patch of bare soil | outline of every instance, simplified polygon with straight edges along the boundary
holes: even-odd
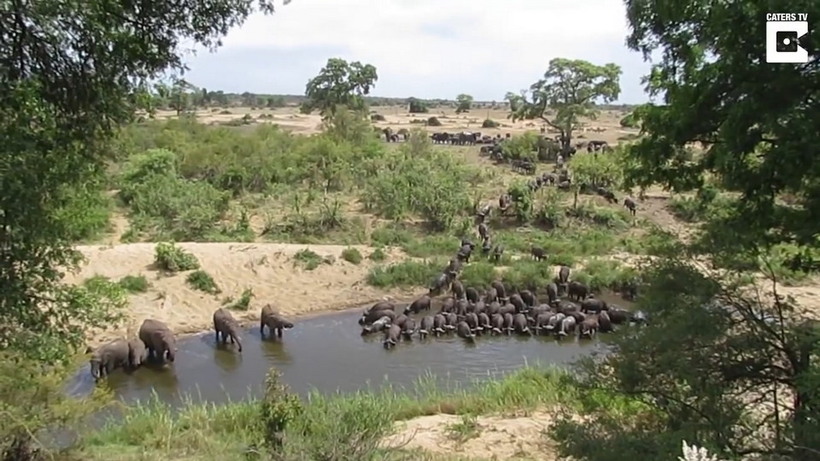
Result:
[[[199,261],[203,270],[210,274],[221,291],[218,295],[211,295],[194,289],[186,281],[187,272],[164,276],[153,267],[155,243],[136,243],[109,246],[99,245],[77,247],[87,259],[78,272],[67,275],[67,283],[79,283],[97,274],[116,280],[128,275],[135,276],[143,275],[150,281],[148,292],[130,295],[124,323],[102,331],[89,332],[89,344],[96,345],[135,332],[144,319],[151,318],[165,322],[178,334],[195,333],[212,328],[212,313],[229,299],[237,300],[246,288],[254,291],[249,311],[234,311],[234,316],[242,322],[258,321],[261,307],[272,302],[284,315],[297,316],[358,306],[388,297],[405,299],[420,294],[401,290],[385,291],[368,286],[365,281],[368,271],[375,265],[366,257],[374,250],[365,246],[355,246],[366,259],[356,266],[340,258],[345,245],[313,245],[266,243],[180,243],[176,245],[194,254]],[[292,257],[306,247],[333,263],[319,265],[315,270],[305,270]],[[401,251],[392,251],[385,263],[395,262],[401,258]]]
[[[545,433],[554,419],[551,413],[544,411],[539,411],[524,417],[480,416],[466,424],[460,416],[442,414],[415,418],[407,421],[396,423],[395,433],[384,440],[384,446],[423,451],[435,454],[453,455],[473,459],[553,461],[558,459],[553,445]]]

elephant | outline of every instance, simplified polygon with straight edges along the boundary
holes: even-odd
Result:
[[[523,300],[526,305],[530,307],[534,307],[536,303],[536,298],[534,294],[529,290],[523,290],[519,292],[519,297]]]
[[[503,313],[504,324],[503,329],[505,332],[505,334],[510,335],[513,330],[514,326],[513,325],[514,317],[512,313],[505,313],[504,315]]]
[[[558,333],[561,336],[566,336],[574,331],[576,327],[577,323],[575,318],[571,316],[566,316],[561,322],[560,329]]]
[[[492,324],[491,326],[490,317],[485,313],[483,312],[478,314],[478,325],[481,332],[490,331],[492,328]]]
[[[475,341],[475,335],[471,330],[469,326],[464,320],[458,323],[456,328],[458,336],[473,342]]]
[[[383,317],[389,317],[391,321],[395,319],[397,315],[394,310],[383,310],[381,311],[375,311],[365,312],[360,319],[359,322],[360,325],[365,326],[369,325],[377,321]]]
[[[364,326],[362,330],[362,335],[366,335],[372,333],[381,331],[389,327],[392,323],[391,317],[387,316],[383,316],[371,324]]]
[[[445,316],[441,314],[438,314],[433,317],[433,331],[436,337],[442,334],[446,333],[447,322]]]
[[[595,336],[599,328],[599,322],[597,316],[591,316],[579,323],[579,337],[587,337],[591,339]]]
[[[90,371],[92,376],[97,380],[104,378],[112,371],[118,368],[127,368],[130,366],[129,359],[130,349],[128,340],[123,339],[119,339],[110,342],[100,347],[94,351],[90,359]]]
[[[558,287],[555,283],[549,283],[546,288],[548,299],[551,304],[558,302],[559,298]]]
[[[444,313],[449,312],[455,311],[456,299],[452,297],[448,297],[446,298],[445,298],[442,304],[440,311]]]
[[[486,302],[490,302],[490,303],[498,300],[498,292],[495,288],[491,287],[486,291],[485,296],[484,298]]]
[[[501,335],[504,327],[504,316],[500,314],[496,313],[497,314],[493,314],[490,320],[492,326],[491,330],[491,334],[496,335]]]
[[[419,298],[411,303],[404,311],[405,316],[411,313],[418,313],[424,310],[430,310],[432,301],[429,295],[424,295]]]
[[[506,288],[502,282],[500,281],[494,281],[491,283],[491,287],[496,291],[498,299],[501,300],[506,300],[507,298]]]
[[[521,313],[519,313],[514,316],[513,321],[513,327],[516,333],[523,334],[532,335],[532,332],[529,327],[528,321],[525,315]]]
[[[272,305],[268,304],[261,309],[260,324],[260,336],[264,336],[264,329],[266,325],[272,335],[274,331],[276,331],[276,335],[282,339],[284,330],[293,328],[294,324],[283,317],[279,313]],[[389,314],[386,312],[393,312],[393,309],[381,311],[381,314],[375,320]]]
[[[239,332],[240,328],[237,321],[227,309],[219,308],[213,313],[213,322],[216,335],[216,342],[219,343],[221,334],[222,342],[224,345],[230,339],[231,343],[236,343],[238,352],[242,352],[241,338]]]
[[[394,325],[396,325],[403,329],[404,325],[407,321],[409,318],[406,314],[401,314],[394,319],[392,323]]]
[[[462,283],[458,280],[453,280],[451,287],[451,291],[454,297],[458,299],[465,298],[465,288]]]
[[[402,333],[407,340],[411,340],[413,334],[417,331],[416,323],[414,319],[408,317],[402,326]]]
[[[168,361],[174,362],[176,350],[176,340],[170,328],[164,323],[158,320],[152,319],[145,319],[140,328],[138,335],[147,348],[149,357],[154,357],[163,363],[167,357]]]
[[[605,309],[598,314],[599,327],[599,331],[604,332],[602,333],[610,332],[613,330],[611,318]]]
[[[132,338],[128,340],[129,352],[129,366],[133,369],[139,367],[145,360],[147,356],[147,349],[144,342],[138,338]]]
[[[634,216],[636,215],[637,205],[636,201],[631,197],[625,197],[623,203],[624,207],[628,209],[631,215]]]
[[[545,249],[539,247],[533,246],[532,246],[530,250],[530,252],[533,258],[537,261],[542,261],[547,259],[547,253]]]
[[[483,222],[478,225],[478,231],[479,235],[482,240],[488,240],[489,238],[489,229],[486,223]]]
[[[467,287],[465,291],[465,295],[467,300],[474,303],[478,301],[480,298],[478,292],[475,288],[471,287]]]
[[[525,311],[527,307],[519,293],[514,293],[509,298],[509,303],[514,306],[515,312],[518,313]]]
[[[596,298],[586,298],[581,303],[581,312],[589,312],[596,313],[607,310],[608,308],[606,301]]]
[[[402,330],[402,328],[396,324],[392,324],[385,332],[385,336],[383,344],[386,349],[393,347],[398,344]]]
[[[589,288],[585,284],[575,281],[569,283],[567,293],[569,298],[574,300],[581,301],[586,298],[589,293]]]
[[[424,339],[431,331],[434,331],[435,324],[433,316],[426,316],[421,319],[420,326],[418,330],[419,335],[420,339]]]

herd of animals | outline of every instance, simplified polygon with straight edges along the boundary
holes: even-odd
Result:
[[[140,327],[137,336],[129,339],[118,339],[110,342],[93,351],[90,361],[91,375],[98,380],[105,377],[117,368],[132,371],[144,364],[149,359],[161,363],[174,362],[177,349],[175,336],[171,329],[163,322],[155,319],[145,319]],[[213,321],[217,343],[227,344],[228,340],[235,345],[238,352],[242,353],[241,326],[228,309],[220,308],[213,313]],[[266,326],[272,336],[275,333],[278,338],[282,338],[283,330],[293,328],[294,324],[281,315],[272,305],[268,304],[261,309],[260,318],[260,335],[264,337]]]
[[[598,332],[612,331],[614,325],[630,322],[640,324],[647,320],[642,312],[631,312],[596,298],[584,284],[569,279],[570,267],[562,266],[554,280],[545,286],[548,303],[538,304],[536,294],[537,288],[515,292],[498,280],[481,295],[473,286],[465,288],[458,278],[464,263],[468,263],[476,245],[468,239],[462,239],[461,247],[445,269],[433,282],[427,294],[409,304],[400,314],[393,302],[379,302],[366,310],[359,321],[364,335],[384,330],[384,344],[386,348],[394,347],[403,338],[438,336],[453,333],[472,341],[479,335],[524,334],[554,334],[560,337],[577,332],[579,337],[592,337]],[[136,338],[113,340],[93,351],[90,361],[91,374],[97,380],[118,368],[133,370],[139,367],[148,359],[173,362],[177,348],[174,333],[165,323],[155,319],[146,319],[140,327]],[[213,322],[217,342],[235,344],[237,351],[242,352],[240,325],[228,310],[220,308],[213,313]],[[478,234],[482,241],[481,252],[497,263],[504,251],[504,245],[492,241],[487,222],[493,206],[487,204],[480,207],[476,215]],[[568,189],[571,183],[570,173],[559,160],[553,173],[546,172],[527,183],[532,192],[552,184],[560,189]],[[294,326],[269,304],[262,308],[260,315],[260,336],[266,327],[281,339],[284,330]],[[472,144],[486,142],[497,144],[500,136],[493,138],[475,133],[434,133],[431,138],[438,143]],[[452,294],[444,298],[437,313],[424,316],[417,322],[412,315],[431,310],[434,296],[448,291]],[[515,205],[512,192],[507,192],[498,199],[498,208],[502,215]],[[611,203],[618,203],[614,193],[602,186],[594,186],[593,191]],[[546,260],[547,254],[543,248],[531,247],[531,254],[535,260]],[[636,200],[625,196],[623,204],[634,216],[637,208]],[[607,143],[589,141],[590,149],[603,149]],[[634,298],[634,287],[626,287],[624,295]],[[569,299],[561,300],[561,294],[566,294]]]

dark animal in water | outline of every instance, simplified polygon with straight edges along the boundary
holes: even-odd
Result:
[[[384,347],[388,349],[398,344],[402,330],[400,326],[393,324],[385,331]]]
[[[455,308],[456,303],[456,299],[452,297],[448,297],[443,300],[441,307],[440,312],[444,313],[449,312],[453,312]]]
[[[371,324],[364,326],[362,330],[362,335],[366,335],[372,333],[381,331],[389,327],[392,322],[391,318],[387,316],[383,316]]]
[[[478,330],[480,330],[478,318],[477,314],[473,313],[469,313],[465,315],[464,320],[470,327],[471,331],[475,332]]]
[[[458,322],[458,316],[454,313],[447,313],[446,315],[445,313],[446,324],[445,328],[448,330],[454,330],[456,325]]]
[[[231,343],[236,343],[238,352],[242,351],[241,339],[239,333],[240,328],[238,323],[229,311],[223,308],[218,308],[213,315],[213,322],[216,335],[216,342],[219,343],[221,334],[222,343],[225,344],[230,339]]]
[[[129,368],[129,344],[127,340],[123,339],[119,339],[108,343],[100,347],[94,351],[89,362],[91,375],[97,380],[105,377],[112,371],[118,368]]]
[[[465,321],[462,321],[457,324],[457,336],[461,337],[470,341],[475,341],[475,334],[471,330],[469,326]]]
[[[607,303],[603,300],[596,298],[586,298],[581,303],[581,311],[589,313],[597,313],[608,309]]]
[[[599,328],[599,321],[597,316],[590,316],[585,319],[580,323],[579,328],[579,337],[593,338],[597,332]]]
[[[520,294],[516,293],[509,297],[509,303],[513,305],[516,313],[518,313],[526,311],[527,307]]]
[[[557,333],[561,336],[566,336],[574,331],[576,327],[577,323],[575,317],[571,316],[566,316],[561,320],[560,329]]]
[[[580,301],[585,299],[589,293],[589,288],[585,284],[575,281],[569,283],[568,288],[568,297],[575,300]]]
[[[402,326],[402,332],[406,339],[411,340],[413,335],[416,331],[416,323],[414,319],[408,317]]]
[[[549,324],[550,318],[558,314],[554,314],[547,312],[543,312],[536,315],[534,321],[534,325],[535,333],[538,334],[544,332]]]
[[[516,333],[520,334],[533,335],[528,325],[527,317],[523,314],[519,313],[514,316],[513,321],[513,327]]]
[[[397,325],[402,328],[408,319],[409,318],[406,314],[402,314],[398,316],[393,320],[392,324]]]
[[[503,330],[505,334],[510,335],[512,333],[513,329],[513,325],[514,315],[511,313],[504,313],[503,316],[504,323],[503,326]]]
[[[434,330],[434,320],[433,316],[426,316],[421,319],[420,326],[418,330],[419,335],[420,339],[423,339]]]
[[[493,314],[490,320],[492,327],[490,332],[494,335],[501,335],[504,327],[504,316],[498,313]]]
[[[429,295],[424,295],[414,301],[405,309],[404,314],[408,314],[412,313],[416,314],[424,310],[430,310],[432,300]]]
[[[387,301],[379,301],[366,310],[365,312],[380,311],[390,310],[391,311],[395,311],[396,307],[395,303]]]
[[[523,290],[519,292],[519,297],[523,300],[526,305],[530,307],[534,307],[536,303],[536,300],[534,295],[531,291],[527,290]]]
[[[547,285],[546,290],[549,302],[551,304],[557,303],[559,298],[558,289],[557,285],[555,283],[551,283]]]
[[[150,319],[145,319],[139,330],[138,337],[145,345],[148,351],[148,356],[157,359],[162,363],[166,359],[171,362],[175,361],[176,345],[176,340],[170,328],[164,323],[158,320]]]
[[[438,314],[433,317],[433,332],[435,336],[438,336],[446,333],[446,329],[447,323],[444,315]]]
[[[631,316],[630,312],[622,308],[610,306],[610,308],[607,312],[612,324],[622,324],[628,322]]]
[[[560,329],[561,323],[567,316],[562,313],[558,313],[551,316],[548,320],[547,325],[544,329],[548,332],[553,331],[551,332],[556,332]]]
[[[478,331],[487,332],[492,329],[490,318],[486,313],[483,312],[478,314],[478,325],[481,329]]]
[[[507,314],[515,314],[516,312],[516,308],[513,304],[509,303],[506,303],[499,308],[498,312],[502,314],[502,315]]]
[[[613,331],[612,323],[611,319],[607,311],[603,310],[598,314],[599,330],[604,333]]]
[[[380,311],[373,311],[369,312],[365,311],[359,321],[359,325],[365,326],[369,325],[385,316],[389,318],[391,321],[396,318],[397,314],[392,310],[384,310]]]

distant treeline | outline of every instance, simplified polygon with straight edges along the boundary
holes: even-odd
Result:
[[[278,108],[292,106],[299,106],[305,99],[305,95],[294,95],[260,94],[247,92],[241,93],[229,93],[221,91],[212,91],[202,88],[198,89],[185,91],[184,102],[181,106],[204,108],[250,107],[261,108]],[[385,106],[408,107],[413,100],[420,102],[429,109],[442,108],[456,108],[456,100],[436,99],[426,99],[410,97],[404,98],[369,96],[364,98],[369,106]],[[472,102],[473,110],[490,109],[509,109],[508,101],[476,101]],[[182,96],[178,93],[176,98],[171,94],[158,97],[157,106],[164,108],[175,109],[174,99]],[[605,110],[613,110],[630,111],[633,105],[604,105],[600,107]]]

